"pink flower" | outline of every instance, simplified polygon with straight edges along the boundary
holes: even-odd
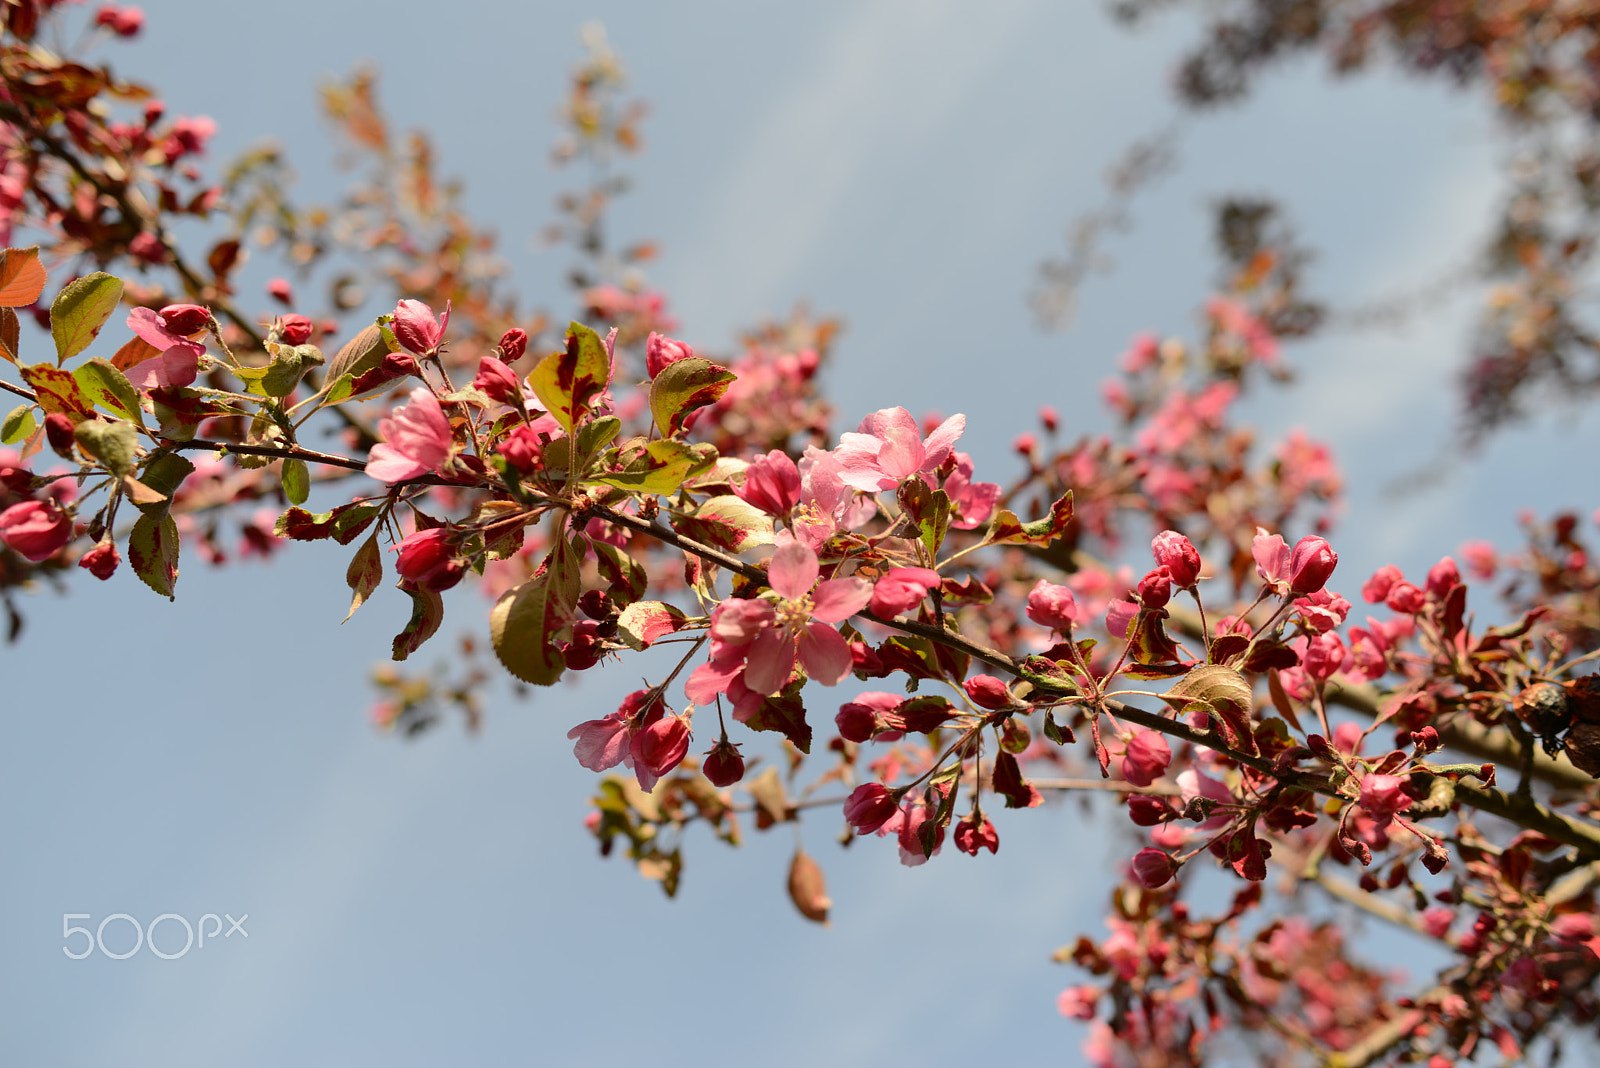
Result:
[[[159,316],[168,330],[174,334],[186,337],[207,327],[210,320],[210,312],[203,306],[187,303],[178,303],[165,306],[160,309]]]
[[[1277,586],[1287,583],[1290,576],[1292,552],[1280,534],[1269,535],[1263,528],[1258,527],[1252,543],[1252,555],[1257,565],[1258,574],[1265,582]]]
[[[946,419],[923,440],[917,422],[903,407],[879,410],[865,417],[855,433],[844,433],[834,453],[842,468],[841,478],[844,483],[859,490],[874,492],[895,487],[914,474],[932,475],[951,454],[953,442],[963,434],[966,418],[959,414]]]
[[[886,742],[901,737],[899,729],[885,734],[890,725],[885,715],[894,711],[904,702],[903,697],[885,692],[873,691],[860,694],[852,701],[842,705],[836,716],[836,724],[841,736],[847,740],[859,743],[867,742],[876,735]],[[896,723],[902,722],[896,717]]]
[[[1433,907],[1424,911],[1420,917],[1421,923],[1426,933],[1432,937],[1442,939],[1446,936],[1456,917],[1454,910],[1442,907]]]
[[[179,388],[192,384],[197,376],[199,359],[205,352],[204,345],[191,340],[169,323],[165,316],[148,308],[139,307],[132,310],[126,320],[128,326],[138,336],[160,352],[159,356],[145,360],[126,368],[125,374],[137,388]],[[175,316],[178,326],[188,325],[187,317]],[[194,306],[178,305],[168,308],[185,309]]]
[[[106,540],[84,554],[78,561],[79,566],[88,570],[96,577],[103,581],[110,578],[120,562],[120,556],[116,547],[112,542]]]
[[[893,568],[874,583],[870,604],[871,610],[880,617],[889,618],[903,614],[909,614],[921,604],[931,590],[940,586],[941,580],[937,572],[928,568],[912,567]]]
[[[1177,531],[1167,530],[1156,535],[1152,542],[1152,552],[1158,564],[1167,568],[1173,584],[1183,590],[1194,586],[1199,576],[1201,565],[1200,555],[1189,539]]]
[[[465,566],[455,559],[455,540],[445,526],[416,531],[390,548],[398,553],[396,569],[402,579],[420,588],[441,591],[455,586],[465,574]]]
[[[878,830],[898,813],[897,805],[890,791],[880,783],[873,782],[861,785],[852,792],[844,804],[844,816],[857,835],[865,835]]]
[[[1403,582],[1403,574],[1399,568],[1391,564],[1380,568],[1362,585],[1362,597],[1369,603],[1375,604],[1385,601],[1391,589],[1398,583]]]
[[[790,518],[794,534],[814,550],[818,550],[843,526],[850,526],[852,519],[862,523],[874,513],[870,498],[863,498],[864,508],[856,508],[854,491],[842,481],[842,467],[834,454],[809,446],[798,463],[801,480],[799,508]]]
[[[1070,632],[1077,615],[1077,604],[1072,590],[1066,586],[1054,584],[1041,579],[1030,592],[1027,599],[1026,615],[1034,622],[1064,634]]]
[[[1085,985],[1064,989],[1058,997],[1057,1004],[1058,1012],[1065,1017],[1083,1020],[1091,1020],[1095,1018],[1096,1005],[1100,992],[1097,988]]]
[[[569,730],[566,737],[576,740],[574,752],[579,764],[595,772],[603,771],[622,763],[629,753],[629,734],[627,718],[620,709],[601,719],[584,722]]]
[[[1017,703],[1006,684],[999,678],[984,673],[967,678],[962,686],[973,703],[987,710],[996,710],[1009,707]]]
[[[646,360],[648,377],[653,380],[670,364],[695,356],[693,349],[688,345],[652,331],[647,338],[646,347]]]
[[[438,401],[428,389],[420,387],[411,392],[409,403],[398,408],[380,422],[379,429],[386,441],[373,447],[366,468],[367,474],[380,481],[394,483],[437,471],[449,458],[453,442],[450,426]]]
[[[1105,622],[1107,628],[1114,639],[1127,638],[1139,613],[1139,604],[1119,599],[1110,602],[1107,607]]]
[[[266,288],[270,296],[286,305],[293,305],[293,293],[292,288],[288,280],[281,277],[275,277],[268,282]]]
[[[969,454],[953,451],[954,468],[945,479],[942,487],[957,514],[951,525],[958,529],[974,529],[989,520],[1000,498],[1002,488],[996,483],[971,481],[975,468]]]
[[[1345,656],[1345,650],[1339,635],[1335,632],[1331,631],[1313,636],[1307,643],[1302,659],[1302,665],[1308,676],[1317,681],[1324,681],[1341,669]]]
[[[1292,552],[1290,566],[1290,588],[1292,593],[1307,594],[1321,590],[1335,569],[1338,557],[1326,540],[1316,535],[1310,535],[1298,541]]]
[[[53,555],[72,538],[72,519],[52,502],[29,500],[11,506],[0,513],[0,541],[31,562],[41,562]]]
[[[630,736],[629,750],[635,774],[642,789],[651,791],[659,779],[677,767],[687,753],[691,737],[688,720],[677,714],[665,714],[664,708],[658,700],[646,718],[645,725]]]
[[[800,500],[802,485],[801,474],[794,460],[781,450],[774,450],[758,458],[747,467],[744,483],[734,489],[738,497],[769,515],[787,517]]]
[[[1351,607],[1350,603],[1340,595],[1321,589],[1307,596],[1296,599],[1293,604],[1308,627],[1319,633],[1333,629],[1343,624]]]
[[[1416,615],[1426,607],[1426,594],[1413,584],[1406,582],[1398,582],[1389,589],[1383,601],[1393,611],[1407,615]]]
[[[311,338],[315,330],[315,326],[309,318],[303,315],[291,313],[280,317],[278,321],[280,332],[280,336],[285,343],[296,346],[306,344]]]
[[[1446,555],[1429,571],[1426,582],[1426,592],[1442,600],[1454,586],[1461,583],[1461,575],[1454,560]]]
[[[131,6],[123,8],[119,8],[111,4],[105,4],[96,11],[94,21],[96,25],[106,27],[119,36],[127,38],[136,36],[142,28],[144,20],[144,14],[140,8]]]
[[[750,644],[744,675],[745,683],[754,691],[770,695],[784,687],[798,658],[810,677],[826,685],[834,685],[850,673],[852,658],[848,644],[830,624],[845,620],[866,606],[872,594],[871,586],[861,578],[836,579],[818,583],[819,563],[814,551],[790,535],[779,535],[778,546],[768,567],[769,584],[779,599],[776,605],[766,604],[774,625],[763,628]]]
[[[1377,822],[1380,827],[1386,826],[1396,814],[1410,805],[1411,799],[1401,790],[1405,780],[1397,775],[1368,774],[1361,781],[1359,803]]]
[[[1480,540],[1464,542],[1458,549],[1473,577],[1485,581],[1492,579],[1497,571],[1497,550],[1492,543]]]
[[[932,817],[926,805],[915,803],[909,803],[900,810],[902,818],[897,829],[900,862],[907,867],[919,867],[941,851],[945,829],[941,826],[936,829],[933,849],[928,854],[924,853],[919,829]]]
[[[1163,735],[1155,731],[1145,730],[1140,732],[1127,742],[1122,763],[1123,777],[1133,786],[1147,787],[1166,772],[1172,758],[1171,750]]]
[[[438,350],[449,321],[451,302],[447,302],[442,318],[436,318],[431,308],[422,302],[412,299],[404,299],[399,301],[393,314],[392,328],[396,338],[404,348],[420,356],[432,355]]]

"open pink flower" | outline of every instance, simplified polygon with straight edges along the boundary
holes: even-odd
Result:
[[[125,374],[136,388],[179,388],[192,384],[197,376],[199,359],[206,352],[203,345],[176,331],[173,327],[190,325],[188,321],[169,323],[163,315],[151,309],[142,307],[131,310],[126,322],[136,335],[160,351],[160,355],[126,367]],[[172,308],[187,309],[189,305],[177,305]]]
[[[892,568],[875,583],[871,598],[871,608],[875,614],[888,618],[915,610],[928,595],[929,591],[941,585],[941,579],[937,572],[929,568],[913,567]]]
[[[386,441],[373,447],[366,468],[367,474],[380,481],[394,483],[437,471],[449,457],[453,441],[450,426],[438,401],[428,389],[420,387],[412,391],[409,403],[394,410],[390,416],[380,421],[379,428]]]
[[[946,420],[924,439],[916,420],[903,408],[896,407],[875,412],[864,419],[855,433],[844,433],[834,453],[842,467],[842,481],[854,488],[870,492],[892,488],[918,473],[931,475],[950,455],[953,444],[964,432],[966,416],[958,414]]]
[[[41,562],[53,555],[71,539],[73,528],[71,517],[56,507],[53,502],[29,500],[11,506],[0,513],[0,541],[31,562]]]
[[[772,613],[773,625],[762,629],[750,644],[743,681],[754,691],[766,694],[776,693],[788,680],[797,658],[811,678],[826,685],[835,685],[850,672],[852,661],[849,645],[831,624],[841,622],[865,607],[872,594],[872,586],[862,578],[833,579],[818,584],[819,564],[815,551],[787,534],[781,536],[768,569],[769,584],[780,600],[767,608]]]
[[[780,450],[773,450],[751,462],[747,469],[743,484],[734,488],[738,497],[769,515],[786,517],[799,501],[802,487],[801,473],[793,459]]]

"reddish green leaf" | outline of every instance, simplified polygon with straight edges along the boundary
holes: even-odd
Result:
[[[8,307],[0,306],[0,356],[14,364],[20,364],[18,353],[20,337],[20,322],[15,311]]]
[[[115,310],[122,296],[124,282],[108,274],[97,271],[74,280],[65,287],[53,302],[50,313],[51,330],[58,356],[58,365],[80,352],[92,342]]]
[[[805,680],[795,680],[776,695],[765,698],[761,706],[746,720],[746,726],[756,731],[773,731],[781,733],[803,753],[809,754],[812,740],[812,728],[806,720],[806,711],[799,694]]]
[[[651,384],[650,407],[657,427],[663,436],[670,438],[679,433],[687,416],[695,410],[716,402],[737,378],[734,373],[701,357],[691,357],[671,363],[662,370]]]
[[[399,587],[413,599],[413,613],[406,626],[393,640],[392,660],[403,661],[437,632],[443,620],[443,604],[441,595],[437,591],[419,589],[408,586]]]
[[[21,367],[22,378],[36,391],[39,403],[47,413],[65,414],[77,420],[90,417],[93,413],[93,402],[85,395],[71,372],[46,364]]]
[[[348,621],[376,589],[382,578],[383,571],[380,547],[376,533],[361,545],[347,569],[346,580],[353,593],[350,609],[343,621]]]
[[[1062,535],[1073,519],[1074,513],[1072,492],[1069,490],[1052,505],[1050,515],[1035,521],[1020,522],[1015,514],[1003,508],[996,513],[984,538],[985,543],[1046,545]]]
[[[154,592],[175,600],[173,591],[178,574],[179,536],[175,521],[167,514],[159,515],[141,514],[131,531],[128,543],[128,562],[135,572]]]
[[[143,416],[137,392],[124,374],[109,361],[96,356],[75,369],[73,375],[85,397],[106,410],[142,425]]]
[[[682,628],[686,618],[682,611],[671,605],[658,601],[637,601],[625,608],[618,617],[618,636],[632,648],[642,650],[659,638]]]
[[[528,377],[528,382],[546,410],[571,434],[592,400],[608,387],[611,376],[611,356],[599,335],[587,326],[575,322],[569,327],[565,351],[550,354],[535,367]]]
[[[673,517],[673,527],[684,535],[713,547],[737,554],[755,546],[770,543],[774,538],[773,518],[733,494],[709,498],[691,514]]]

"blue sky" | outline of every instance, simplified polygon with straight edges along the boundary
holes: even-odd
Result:
[[[160,601],[127,575],[26,598],[28,633],[0,654],[8,744],[0,754],[0,844],[15,875],[0,887],[0,1047],[9,1063],[35,1065],[680,1064],[953,1063],[999,1054],[1075,1065],[1081,1030],[1054,1015],[1053,995],[1076,974],[1048,961],[1052,949],[1100,926],[1109,870],[1129,849],[1076,800],[1001,820],[998,857],[953,855],[909,871],[877,840],[837,848],[838,821],[818,814],[800,832],[828,875],[835,920],[827,931],[799,920],[783,895],[791,832],[751,835],[738,853],[692,835],[680,899],[670,903],[619,860],[601,861],[580,824],[593,777],[575,764],[564,733],[638,685],[633,663],[519,702],[497,689],[481,736],[467,737],[452,723],[412,744],[373,733],[366,675],[408,613],[402,596],[385,588],[345,626],[344,550],[294,545],[273,566],[184,563],[176,605]],[[564,178],[545,164],[555,106],[584,21],[601,20],[653,111],[616,232],[662,242],[652,273],[696,347],[726,351],[739,327],[803,301],[848,323],[827,378],[844,424],[885,405],[968,413],[967,446],[991,479],[1014,475],[1006,445],[1041,400],[1061,408],[1068,430],[1101,428],[1097,384],[1135,331],[1192,334],[1212,270],[1207,205],[1228,192],[1280,193],[1318,255],[1310,283],[1335,302],[1358,303],[1429,281],[1472,252],[1497,191],[1497,146],[1486,108],[1433,86],[1381,76],[1334,84],[1311,66],[1269,76],[1247,106],[1186,122],[1180,171],[1135,203],[1133,229],[1111,240],[1114,269],[1090,282],[1073,329],[1048,335],[1032,324],[1025,294],[1075,215],[1098,202],[1107,165],[1174,115],[1167,75],[1196,26],[1184,15],[1129,33],[1091,4],[911,2],[503,4],[285,0],[272,7],[148,0],[145,37],[109,52],[119,70],[159,85],[173,111],[215,116],[217,163],[264,135],[287,144],[309,200],[330,195],[339,181],[315,109],[313,81],[376,60],[390,118],[430,129],[476,216],[495,225],[527,302],[562,308],[562,258],[533,241]],[[1595,507],[1592,488],[1522,466],[1535,450],[1594,448],[1593,416],[1506,434],[1430,488],[1395,496],[1384,487],[1444,445],[1455,402],[1450,378],[1475,306],[1459,297],[1400,333],[1332,335],[1288,352],[1303,374],[1295,390],[1251,402],[1266,441],[1294,425],[1333,442],[1351,484],[1334,587],[1351,590],[1380,562],[1422,569],[1469,537],[1514,544],[1516,508]],[[248,932],[176,960],[63,957],[60,915],[249,913]],[[464,589],[448,596],[449,627],[484,632],[486,601]],[[425,667],[452,652],[443,635],[413,661]]]

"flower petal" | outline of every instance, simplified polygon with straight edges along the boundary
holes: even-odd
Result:
[[[818,559],[813,549],[786,533],[779,536],[777,548],[768,567],[769,584],[774,591],[787,600],[798,600],[806,596],[815,584],[819,573]]]
[[[795,664],[796,656],[795,641],[787,634],[772,629],[764,632],[751,644],[744,674],[744,681],[751,691],[764,695],[769,695],[778,692],[787,682]]]
[[[849,644],[834,628],[821,623],[814,623],[809,625],[798,641],[799,658],[810,678],[825,685],[834,686],[850,673],[852,665],[852,656]]]
[[[844,621],[865,607],[872,595],[872,584],[861,578],[850,578],[829,580],[819,584],[814,595],[813,617],[828,623],[836,623]]]

